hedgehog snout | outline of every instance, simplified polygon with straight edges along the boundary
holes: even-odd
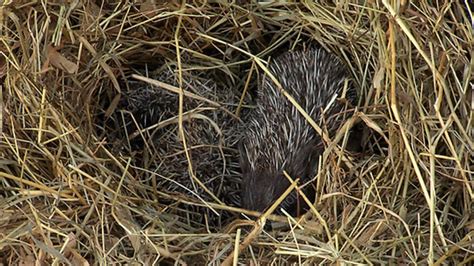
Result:
[[[270,169],[262,167],[253,172],[250,168],[243,168],[243,178],[241,200],[242,198],[242,208],[262,212],[274,204],[289,187],[291,185],[287,177],[283,174],[283,170],[277,172],[269,170]],[[311,182],[315,175],[317,162],[315,159],[320,155],[320,149],[315,149],[313,145],[312,148],[307,148],[301,151],[299,158],[291,164],[293,167],[287,171],[291,178],[299,178],[298,186],[310,201],[314,196],[315,192]],[[280,204],[274,213],[281,213],[282,208],[291,215],[298,216],[309,208],[303,199],[294,189]]]
[[[258,171],[251,173],[243,173],[242,203],[243,208],[256,211],[263,212],[273,204],[285,191],[290,185],[288,181],[282,173],[278,174],[266,171]],[[294,199],[287,197],[280,205],[277,210],[277,214],[282,206],[286,211],[293,212]]]
[[[273,200],[275,192],[275,182],[272,182],[272,178],[267,174],[251,172],[243,173],[242,203],[242,207],[246,209],[262,212],[268,207],[270,206]]]

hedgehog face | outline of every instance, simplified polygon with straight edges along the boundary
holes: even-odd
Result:
[[[282,176],[273,176],[263,172],[248,172],[243,174],[242,206],[243,208],[257,211],[262,212],[266,209],[273,204],[273,202],[277,199],[276,195],[281,195],[284,191],[285,187],[281,185],[283,182]]]
[[[247,209],[262,212],[276,202],[291,184],[283,173],[282,169],[278,170],[260,165],[252,165],[248,157],[243,144],[240,145],[241,154],[242,181],[241,207]],[[290,176],[301,180],[298,185],[305,183],[301,188],[303,193],[312,201],[315,193],[310,180],[315,176],[316,168],[316,161],[314,160],[319,154],[319,150],[310,145],[301,150],[296,158],[289,158],[289,165],[293,166],[286,170]],[[308,209],[308,206],[296,190],[293,190],[280,204],[277,208],[276,213],[281,213],[279,209],[283,209],[293,216],[298,216]]]
[[[277,201],[280,197],[291,184],[283,174],[272,175],[264,171],[256,171],[258,172],[247,173],[243,175],[243,188],[241,197],[242,199],[242,208],[263,212]],[[294,190],[280,203],[275,213],[281,214],[280,210],[283,209],[291,215],[294,216],[299,216],[308,210],[308,206],[300,195]],[[302,190],[311,201],[314,196],[314,190],[310,184],[307,184]]]

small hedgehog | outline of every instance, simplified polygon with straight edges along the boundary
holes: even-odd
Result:
[[[215,107],[195,98],[185,97],[183,103],[184,114],[183,121],[183,129],[194,175],[213,195],[204,190],[192,177],[189,171],[189,161],[185,152],[178,127],[178,116],[179,96],[157,87],[138,81],[129,81],[130,90],[125,92],[114,116],[116,126],[110,127],[117,137],[110,137],[123,154],[132,154],[133,165],[147,170],[139,173],[138,177],[144,182],[153,178],[156,187],[162,192],[177,197],[188,197],[197,201],[216,202],[216,198],[228,205],[238,206],[240,201],[239,155],[232,147],[236,147],[239,140],[239,123],[224,109]],[[183,89],[201,97],[220,103],[225,109],[237,105],[240,95],[236,89],[218,85],[207,72],[183,72]],[[217,216],[208,208],[184,204],[178,205],[171,201],[168,211],[183,219],[190,220],[197,227],[204,221],[216,226],[230,219],[230,213],[221,212]],[[170,66],[150,72],[150,77],[167,84],[178,86],[178,78],[175,67]],[[162,126],[146,131],[139,135],[135,133],[140,129],[151,128],[158,125]],[[150,175],[153,170],[156,174]]]
[[[281,93],[279,89],[269,77],[264,77],[258,92],[257,106],[248,122],[248,127],[240,144],[240,161],[243,179],[241,199],[242,207],[248,209],[262,212],[276,201],[291,184],[282,172],[286,171],[293,179],[299,178],[302,190],[311,201],[315,195],[315,191],[311,181],[317,175],[318,158],[324,150],[323,142],[320,136],[291,102]],[[312,47],[306,50],[288,52],[274,59],[270,64],[268,69],[274,77],[278,79],[283,88],[296,100],[312,119],[322,127],[328,130],[330,136],[338,129],[345,119],[344,109],[348,106],[338,99],[343,96],[346,87],[345,97],[350,104],[355,104],[356,98],[356,92],[350,82],[350,76],[346,68],[337,57],[319,48]],[[283,208],[292,215],[297,216],[309,208],[294,190],[280,205],[277,209]]]

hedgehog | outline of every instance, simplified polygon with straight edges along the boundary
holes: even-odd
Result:
[[[156,186],[161,192],[188,197],[200,203],[204,201],[214,203],[216,198],[227,205],[238,206],[240,202],[239,156],[236,147],[239,140],[239,123],[226,109],[237,106],[240,95],[235,88],[219,85],[205,73],[197,72],[183,72],[183,89],[202,97],[221,104],[222,108],[216,108],[200,100],[185,96],[183,104],[184,112],[189,114],[183,119],[183,129],[186,139],[194,174],[215,197],[213,197],[194,181],[189,172],[187,157],[183,150],[183,146],[178,128],[178,95],[140,81],[129,81],[130,90],[124,93],[115,114],[117,137],[112,137],[123,154],[132,153],[133,164],[140,168],[149,169],[157,174],[155,178]],[[205,221],[218,226],[232,215],[225,213],[215,214],[206,207],[182,204],[178,208],[167,208],[184,219],[189,219],[198,224]],[[150,76],[157,80],[178,87],[177,71],[171,66],[151,72]],[[141,136],[136,134],[138,130],[155,126],[160,123],[164,126],[148,131]],[[145,171],[140,179],[144,182],[150,178]],[[175,119],[170,124],[162,122]],[[175,203],[170,201],[170,207]]]
[[[324,152],[324,144],[321,137],[298,110],[282,93],[275,83],[265,74],[257,92],[257,105],[247,122],[247,126],[239,145],[242,175],[241,208],[262,212],[274,203],[291,184],[284,175],[285,170],[292,179],[299,178],[299,185],[305,195],[311,200],[315,198],[315,190],[312,182],[317,174],[319,156]],[[275,58],[269,63],[268,70],[279,82],[284,90],[294,98],[310,117],[332,136],[348,116],[347,107],[356,104],[357,95],[347,68],[335,55],[317,47],[311,47],[304,50],[288,51]],[[283,207],[290,215],[298,216],[304,213],[309,207],[294,189],[281,203],[276,210],[278,214]],[[340,98],[345,95],[345,100]]]

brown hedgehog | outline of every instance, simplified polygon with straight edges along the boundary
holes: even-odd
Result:
[[[262,212],[276,201],[290,185],[288,179],[282,174],[285,170],[293,179],[300,178],[299,184],[305,194],[310,200],[314,199],[315,191],[311,182],[317,174],[318,159],[324,150],[324,146],[321,137],[291,102],[281,93],[279,89],[269,77],[264,77],[258,92],[257,106],[248,122],[248,127],[240,144],[241,164],[243,179],[241,199],[242,207]],[[296,100],[312,119],[322,127],[327,129],[330,136],[341,126],[347,114],[343,113],[347,106],[347,102],[354,105],[357,97],[355,90],[350,81],[350,76],[344,64],[334,55],[327,52],[320,48],[313,47],[306,50],[288,52],[277,57],[270,63],[268,68],[271,73],[280,83],[285,90]],[[289,213],[294,216],[302,214],[308,207],[295,190],[278,206],[277,211],[283,208]],[[340,101],[345,87],[345,95],[346,101]]]

